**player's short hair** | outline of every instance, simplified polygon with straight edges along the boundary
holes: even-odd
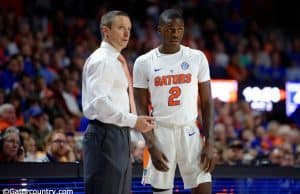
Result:
[[[110,28],[115,17],[118,16],[124,16],[129,17],[129,16],[126,12],[122,11],[112,10],[114,11],[110,11],[105,14],[101,17],[100,26],[100,28],[104,26],[106,26]]]
[[[171,20],[175,19],[179,19],[183,20],[183,17],[180,11],[176,9],[167,9],[161,13],[159,17],[159,25],[163,25],[167,23]]]

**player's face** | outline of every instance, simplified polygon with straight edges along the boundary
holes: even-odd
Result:
[[[163,40],[163,44],[166,46],[177,47],[179,46],[182,40],[184,33],[184,23],[182,19],[176,18],[178,19],[173,19],[166,22],[165,24],[158,27],[158,31],[159,31],[161,35]]]
[[[130,19],[126,16],[116,16],[112,23],[111,28],[105,27],[105,39],[111,44],[119,51],[120,51],[126,47],[128,43],[130,37],[131,23]]]

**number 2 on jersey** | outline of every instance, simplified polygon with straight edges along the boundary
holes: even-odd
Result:
[[[176,99],[181,95],[181,91],[180,87],[176,87],[178,86],[170,88],[169,93],[170,95],[168,99],[168,106],[175,106],[180,105],[180,100]]]

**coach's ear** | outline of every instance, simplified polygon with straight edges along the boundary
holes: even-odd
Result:
[[[107,26],[103,26],[99,29],[101,30],[102,37],[107,40],[108,40],[109,37],[108,36],[109,28]]]
[[[101,32],[107,32],[107,28],[109,28],[107,26],[103,26],[101,27],[100,28]]]

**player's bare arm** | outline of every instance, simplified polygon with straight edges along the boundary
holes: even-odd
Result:
[[[150,130],[150,131],[143,133],[142,134],[146,142],[153,164],[157,170],[163,171],[167,171],[169,169],[167,165],[168,160],[166,156],[161,152],[154,142],[154,134],[153,130]],[[135,100],[137,107],[137,111],[138,115],[149,115],[149,111],[148,106],[150,103],[150,97],[147,89],[135,88],[134,90]]]
[[[150,104],[150,100],[149,94],[147,89],[135,88],[134,87],[134,92],[135,100],[137,107],[137,114],[140,115],[149,115],[148,104]],[[153,147],[154,139],[154,137],[153,130],[151,130],[147,132],[142,134],[145,139],[146,143],[146,144],[148,147],[149,148]]]
[[[213,103],[211,95],[211,88],[210,81],[205,81],[207,82],[199,83],[199,94],[200,98],[199,109],[201,109],[201,117],[205,141],[202,151],[201,156],[201,162],[203,166],[203,170],[207,172],[211,172],[214,168],[215,164],[215,160],[213,148],[214,144],[213,127]]]

